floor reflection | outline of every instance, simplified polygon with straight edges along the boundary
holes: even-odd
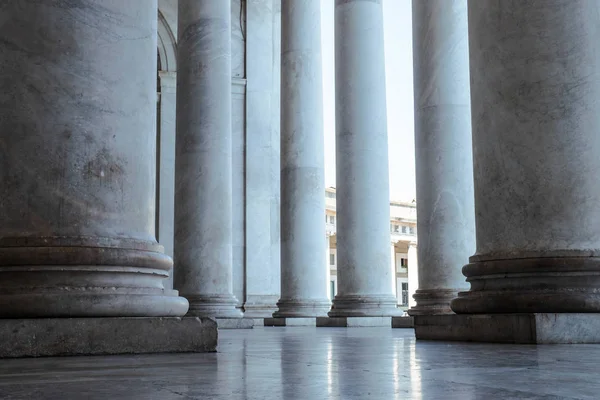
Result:
[[[207,400],[304,399],[309,400],[332,399],[350,400],[361,399],[469,400],[476,399],[597,399],[600,388],[596,367],[600,352],[600,345],[568,345],[538,346],[429,342],[416,342],[413,330],[380,328],[256,328],[252,330],[229,330],[220,332],[219,353],[57,358],[4,360],[0,364],[0,399],[23,400],[48,399],[181,400],[198,399]]]

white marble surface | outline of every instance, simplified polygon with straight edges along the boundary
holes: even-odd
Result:
[[[280,219],[281,201],[280,192],[281,188],[280,173],[280,120],[281,112],[280,108],[281,68],[281,4],[282,0],[272,0],[272,10],[273,32],[272,40],[273,52],[273,56],[271,60],[273,73],[270,80],[271,94],[271,118],[270,155],[271,205],[270,220],[271,228],[270,237],[271,241],[270,248],[270,273],[280,281],[281,261],[281,230]],[[280,294],[280,285],[276,285],[276,293]],[[260,46],[264,46],[263,42]]]
[[[164,248],[165,254],[173,258],[174,236],[174,203],[175,181],[175,138],[176,106],[176,76],[175,72],[159,71],[160,86],[159,120],[160,126],[157,130],[158,134],[157,163],[157,183],[158,187],[157,206],[156,236],[158,241]],[[173,270],[171,269],[169,276],[164,283],[165,287],[173,288]]]
[[[464,271],[471,283],[471,291],[452,303],[453,310],[460,312],[492,313],[505,312],[600,312],[598,252],[600,248],[600,188],[597,177],[600,172],[599,98],[600,94],[600,61],[597,48],[600,19],[597,2],[575,1],[515,2],[508,8],[499,2],[483,0],[469,3],[469,24],[477,251]]]
[[[244,308],[248,317],[270,317],[275,310],[280,291],[280,274],[279,263],[272,258],[272,249],[279,241],[274,229],[278,228],[279,220],[272,221],[272,208],[276,211],[278,203],[272,206],[273,195],[275,194],[273,167],[275,160],[274,152],[278,152],[278,141],[273,142],[274,130],[280,130],[274,124],[274,113],[272,109],[279,98],[274,96],[273,88],[275,84],[274,69],[278,68],[275,59],[275,47],[264,43],[274,43],[275,34],[273,0],[248,0],[246,4],[247,16],[247,32],[246,41],[247,61],[246,65],[247,77],[246,108],[246,163],[245,167],[246,201],[245,209],[246,227],[245,245],[247,250],[245,254],[246,276],[246,294]]]
[[[187,301],[162,286],[172,264],[155,240],[156,106],[157,2],[134,0],[126,3],[90,1],[83,7],[71,2],[36,2],[20,0],[3,4],[0,33],[2,58],[2,111],[0,145],[1,192],[0,209],[0,316],[5,317],[126,316],[180,316],[187,310]]]
[[[323,238],[325,234],[325,207],[323,109],[322,61],[321,52],[321,0],[299,0],[294,2],[284,1],[281,5],[281,215],[281,296],[275,317],[304,317],[325,316],[331,305],[327,298],[324,268],[325,248]]]
[[[235,308],[237,301],[232,293],[232,158],[231,73],[231,4],[229,0],[210,0],[199,2],[192,0],[180,0],[179,4],[178,29],[177,117],[175,200],[175,264],[174,285],[190,302],[190,315],[221,317],[241,317],[241,312]]]
[[[415,102],[415,136],[418,228],[418,256],[419,264],[417,304],[409,310],[410,315],[451,313],[449,302],[459,291],[469,288],[461,271],[475,250],[475,225],[471,131],[467,10],[467,0],[429,0],[413,2],[413,61]],[[409,259],[409,276],[413,268]]]
[[[68,400],[73,399],[156,400],[201,399],[205,400],[322,399],[361,400],[365,399],[406,400],[438,400],[518,399],[539,400],[596,400],[600,391],[597,370],[600,345],[563,345],[539,346],[420,342],[416,341],[412,329],[368,328],[355,329],[294,327],[288,328],[255,327],[251,330],[229,330],[219,332],[219,352],[215,354],[192,354],[104,357],[86,357],[4,360],[0,365],[0,397],[15,400]]]
[[[397,313],[395,295],[392,290],[390,263],[390,229],[388,152],[383,25],[383,14],[381,1],[336,0],[335,10],[336,106],[336,149],[338,281],[339,287],[329,316],[371,316],[392,315]]]
[[[600,187],[595,176],[600,170],[600,138],[597,134],[600,87],[600,81],[595,78],[600,66],[596,51],[598,37],[595,28],[600,21],[597,2],[552,1],[543,3],[518,3],[509,11],[496,2],[484,0],[470,4],[472,53],[471,57],[473,109],[473,128],[477,221],[477,259],[560,254],[589,255],[600,248],[600,231],[596,228],[600,223]]]
[[[245,138],[245,112],[246,100],[245,96],[246,86],[246,80],[234,78],[232,84],[232,286],[234,295],[238,301],[238,308],[243,307],[245,292],[246,273],[245,268],[245,242],[246,238],[245,219],[245,205],[246,201],[245,190],[245,175],[246,151],[245,147],[246,143]]]

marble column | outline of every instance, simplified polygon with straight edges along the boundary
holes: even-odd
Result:
[[[231,117],[231,4],[229,0],[179,0],[178,13],[178,48],[175,201],[175,233],[174,256],[175,262],[174,285],[190,302],[189,315],[227,318],[232,317],[241,317],[242,313],[236,308],[237,301],[232,292],[232,136]]]
[[[509,8],[501,1],[478,0],[469,2],[469,31],[476,224],[476,251],[463,271],[472,288],[452,301],[451,308],[458,313],[587,313],[600,311],[600,229],[600,186],[597,181],[600,170],[600,101],[600,61],[598,47],[600,19],[597,2],[562,0],[512,2]]]
[[[388,151],[386,107],[383,17],[381,0],[335,0],[336,118],[337,207],[338,293],[334,299],[329,317],[386,316],[397,315],[396,298],[390,286],[390,229]]]
[[[276,2],[260,0],[245,0],[246,18],[246,62],[245,66],[247,81],[246,97],[245,150],[245,274],[246,279],[244,308],[246,317],[259,318],[270,318],[277,309],[276,304],[280,296],[280,265],[277,248],[280,241],[279,230],[278,208],[275,193],[279,194],[279,189],[276,184],[279,180],[280,169],[276,162],[279,157],[279,141],[278,137],[279,127],[278,107],[280,82],[277,78],[279,74],[279,45],[280,29],[278,23],[280,15]]]
[[[467,0],[429,0],[425,1],[413,1],[413,38],[415,125],[418,229],[419,287],[415,295],[416,306],[409,310],[409,314],[414,315],[452,313],[449,301],[468,286],[460,270],[475,249],[475,226],[472,159],[467,10]]]
[[[173,257],[174,227],[174,189],[175,167],[175,155],[176,87],[176,72],[160,71],[159,75],[161,88],[160,97],[160,125],[157,143],[158,167],[158,215],[156,236],[159,242],[164,248],[165,253],[169,256]],[[173,288],[172,270],[169,277],[165,282],[165,287]]]
[[[321,55],[321,0],[282,1],[281,28],[281,296],[274,317],[307,317],[326,316],[331,304],[327,297],[325,275],[323,271],[325,224],[323,220],[325,212],[323,106]]]
[[[0,318],[11,318],[157,316],[183,316],[189,307],[187,301],[162,285],[173,263],[155,239],[157,2],[147,0],[133,0],[125,3],[90,0],[83,9],[79,4],[17,0],[3,4],[0,28],[1,75],[0,170]]]

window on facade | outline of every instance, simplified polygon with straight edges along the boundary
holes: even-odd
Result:
[[[402,282],[402,295],[401,293],[402,304],[400,305],[407,306],[408,304],[408,283],[406,282]]]
[[[330,281],[330,296],[332,300],[335,296],[335,281]]]
[[[335,224],[335,216],[330,216],[330,222],[331,224]]]
[[[401,267],[402,267],[406,268],[408,265],[408,260],[405,258],[401,258],[400,263],[401,261]]]
[[[402,233],[405,234],[407,233],[407,228],[406,226],[402,226]]]
[[[394,232],[397,233],[399,232],[399,227],[398,225],[394,225]]]
[[[415,233],[415,229],[414,227],[410,227],[409,229],[409,233],[412,235],[416,234]]]
[[[330,265],[335,265],[335,254],[330,254],[329,257],[329,261]]]
[[[336,198],[336,194],[331,192],[326,192],[326,197],[329,198],[334,198],[334,199]]]

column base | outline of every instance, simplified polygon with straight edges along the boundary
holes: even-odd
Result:
[[[287,327],[298,326],[311,327],[309,326],[315,327],[317,318],[315,317],[297,317],[293,318],[264,318],[264,327]]]
[[[272,317],[273,313],[277,311],[277,307],[276,304],[278,300],[279,296],[277,295],[248,295],[245,303],[244,304],[245,317],[257,319],[270,318]]]
[[[237,306],[238,302],[235,296],[228,294],[224,295],[216,294],[214,295],[183,295],[189,300],[189,310],[186,316],[192,316],[208,318],[243,318],[243,313]]]
[[[392,328],[414,328],[414,317],[410,316],[410,317],[403,316],[401,317],[392,317],[392,321],[391,322]]]
[[[0,319],[0,358],[56,356],[95,355],[157,353],[196,352],[215,352],[217,347],[217,323],[210,319],[169,317],[165,318],[124,318],[51,318],[29,319]]]
[[[284,300],[280,300],[277,304],[278,310],[273,313],[274,318],[306,318],[322,316],[327,316],[328,311],[331,309],[331,303],[328,299],[318,300],[292,300],[286,299]]]
[[[402,316],[403,311],[397,307],[397,300],[395,296],[391,295],[338,295],[333,299],[331,311],[328,314],[329,317],[380,317]]]
[[[317,317],[317,327],[387,327],[391,327],[392,323],[392,317],[383,317]]]
[[[172,260],[162,252],[164,248],[155,242],[126,238],[49,236],[45,237],[5,237],[0,239],[0,318],[38,318],[139,317],[181,317],[188,311],[188,301],[178,295],[178,291],[164,289],[163,282],[172,266]]]
[[[415,332],[417,340],[463,341],[474,342],[532,344],[567,344],[600,343],[600,313],[530,313],[526,314],[507,314],[439,315],[415,316]]]
[[[254,319],[248,318],[216,318],[218,329],[252,329],[254,326]]]
[[[408,314],[412,316],[421,315],[429,315],[454,314],[450,307],[451,300],[457,296],[459,289],[417,289],[417,290],[413,297],[416,301],[416,305],[408,310]]]
[[[470,290],[459,292],[457,297],[451,301],[451,309],[458,314],[499,314],[522,313],[600,313],[600,294],[597,289],[600,285],[600,258],[590,251],[557,251],[543,254],[533,253],[520,254],[520,258],[500,258],[502,255],[494,255],[495,259],[487,259],[482,255],[470,257],[471,262],[463,267],[463,272],[471,286]]]

